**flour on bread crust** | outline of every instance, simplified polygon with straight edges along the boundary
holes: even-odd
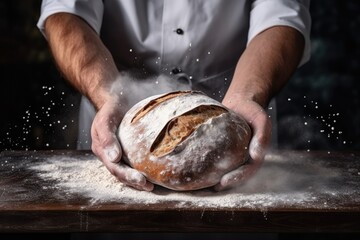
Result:
[[[199,92],[185,91],[172,93],[176,97],[167,97],[165,101],[158,103],[150,110],[134,121],[139,112],[148,107],[150,102],[165,96],[169,94],[156,95],[141,101],[130,109],[124,117],[118,131],[118,136],[122,146],[125,161],[130,165],[144,174],[153,183],[175,190],[193,190],[212,186],[218,183],[224,174],[242,165],[247,159],[248,152],[247,148],[251,134],[251,130],[244,120],[218,102]],[[190,135],[176,146],[168,153],[159,157],[152,154],[150,150],[155,141],[168,122],[200,106],[215,106],[225,109],[224,113],[208,119],[197,127]]]

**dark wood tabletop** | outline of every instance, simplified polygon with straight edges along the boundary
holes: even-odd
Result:
[[[207,231],[236,232],[360,232],[360,152],[321,152],[277,151],[268,154],[262,167],[250,181],[234,190],[219,192],[208,189],[192,192],[177,193],[157,186],[153,193],[141,193],[130,189],[117,182],[101,167],[101,163],[88,151],[5,151],[0,153],[0,232],[105,232],[166,231],[203,232]],[[84,170],[89,171],[88,175],[84,174]]]

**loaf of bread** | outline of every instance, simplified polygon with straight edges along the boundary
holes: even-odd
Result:
[[[200,92],[190,91],[180,91],[151,97],[143,100],[131,108],[123,118],[118,131],[118,136],[123,149],[124,161],[145,175],[149,181],[167,188],[180,191],[201,189],[212,186],[218,183],[223,175],[235,169],[244,164],[248,157],[248,152],[247,148],[251,137],[251,130],[247,123],[239,116],[218,102]]]

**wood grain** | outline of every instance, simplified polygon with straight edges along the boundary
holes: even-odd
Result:
[[[284,168],[283,172],[294,171],[298,168],[300,172],[306,172],[317,175],[291,182],[296,191],[313,191],[314,201],[298,205],[282,203],[264,207],[258,206],[249,208],[241,206],[223,207],[210,207],[185,204],[181,205],[177,202],[165,201],[151,204],[127,203],[120,201],[113,201],[94,203],[88,197],[78,193],[65,194],[61,188],[43,188],[56,183],[42,178],[30,166],[47,161],[55,156],[66,156],[73,161],[81,161],[93,155],[89,152],[79,151],[46,151],[34,152],[18,151],[0,153],[0,232],[110,232],[169,231],[200,232],[217,231],[248,232],[360,232],[360,153],[294,152],[274,152],[267,159],[263,167],[266,174],[267,169]],[[310,181],[317,179],[325,186],[308,189],[306,178]],[[259,188],[258,191],[272,191],[279,188],[269,189],[268,185],[263,189]],[[312,169],[317,166],[321,166],[322,170],[318,172]],[[335,170],[337,175],[331,175]]]

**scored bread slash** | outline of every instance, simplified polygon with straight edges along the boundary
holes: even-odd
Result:
[[[137,112],[131,121],[132,122],[138,121],[141,118],[147,113],[157,106],[161,103],[172,98],[174,98],[180,95],[183,95],[188,93],[191,91],[179,91],[177,92],[172,92],[164,95],[160,97],[156,98],[152,100],[141,109]]]
[[[118,131],[118,136],[123,149],[125,162],[146,176],[149,181],[174,190],[193,190],[212,186],[218,183],[224,174],[242,165],[247,159],[248,153],[247,149],[251,135],[250,128],[242,118],[215,100],[200,92],[190,91],[180,91],[154,96],[143,100],[131,108],[123,118]]]
[[[155,156],[160,157],[165,155],[172,151],[176,146],[184,140],[194,131],[202,124],[209,119],[217,116],[227,111],[225,109],[217,106],[200,106],[182,115],[170,120],[163,129],[155,140],[149,151]]]

